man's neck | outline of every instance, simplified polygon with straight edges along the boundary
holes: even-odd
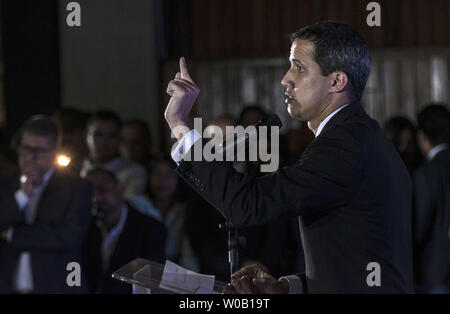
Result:
[[[316,134],[321,123],[331,114],[335,111],[347,104],[350,102],[340,102],[338,103],[332,103],[326,106],[322,112],[316,117],[308,122],[308,127],[316,136]]]

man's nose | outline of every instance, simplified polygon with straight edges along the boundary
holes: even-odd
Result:
[[[281,82],[282,85],[287,88],[291,87],[292,83],[290,79],[289,78],[289,70],[284,76]]]

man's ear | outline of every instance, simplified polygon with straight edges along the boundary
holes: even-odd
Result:
[[[341,92],[348,87],[350,83],[348,77],[346,73],[341,71],[339,71],[331,73],[331,77],[332,81],[331,83],[330,92],[338,93]]]

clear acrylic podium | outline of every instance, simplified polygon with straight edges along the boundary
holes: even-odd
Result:
[[[184,290],[178,286],[177,292],[160,287],[162,276],[163,278],[164,265],[140,258],[139,258],[132,261],[119,269],[112,274],[112,277],[116,279],[132,285],[133,287],[133,294],[192,294],[192,291]],[[215,280],[214,285],[213,292],[218,293],[222,293],[226,283]],[[200,289],[197,293],[202,293]]]

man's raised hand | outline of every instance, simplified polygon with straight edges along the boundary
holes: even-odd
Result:
[[[200,90],[190,76],[187,67],[184,56],[180,60],[180,72],[178,72],[173,80],[169,82],[167,89],[167,93],[171,96],[165,112],[165,118],[172,131],[177,127],[189,127],[189,115],[193,105],[198,97]],[[183,136],[174,132],[178,137],[178,141]]]

